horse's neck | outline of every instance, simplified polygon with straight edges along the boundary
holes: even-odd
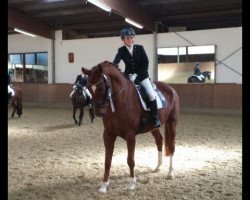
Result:
[[[116,70],[114,70],[107,74],[111,80],[111,91],[117,105],[118,104],[121,106],[126,106],[130,97],[131,97],[131,90],[135,90],[135,89],[129,80],[127,80],[121,72],[115,69]]]

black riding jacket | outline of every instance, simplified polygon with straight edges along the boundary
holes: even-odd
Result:
[[[134,45],[133,50],[133,56],[131,55],[126,47],[127,46],[123,46],[118,49],[118,53],[117,53],[113,62],[114,64],[118,65],[122,59],[125,64],[125,75],[137,73],[137,77],[136,80],[140,82],[149,77],[148,72],[148,67],[149,63],[148,58],[144,49],[142,45]]]
[[[202,74],[199,67],[195,66],[197,67],[194,67],[194,75],[200,76]]]
[[[78,83],[79,84],[83,87],[86,87],[87,83],[88,77],[87,75],[81,76],[83,75],[78,75],[75,82],[74,81],[74,85]]]

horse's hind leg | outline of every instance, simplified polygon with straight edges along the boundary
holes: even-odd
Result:
[[[11,115],[11,118],[14,118],[14,115],[16,111],[17,107],[16,108],[15,104],[11,104],[14,110],[13,111]]]
[[[154,171],[158,171],[162,165],[162,156],[163,158],[162,152],[163,138],[161,134],[160,129],[156,129],[150,132],[152,133],[152,134],[155,139],[155,142],[157,146],[158,154],[158,162],[157,166]]]
[[[22,114],[22,101],[23,100],[19,99],[17,101],[17,113],[20,118]]]
[[[168,120],[166,124],[165,125],[165,154],[166,156],[170,156],[169,171],[167,177],[168,179],[172,179],[174,178],[173,167],[173,155],[175,151],[175,143],[176,127],[177,121],[175,120]]]

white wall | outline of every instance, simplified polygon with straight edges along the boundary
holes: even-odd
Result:
[[[55,58],[56,56],[56,83],[73,83],[75,80],[77,74],[80,74],[81,67],[90,68],[106,60],[111,62],[113,61],[118,49],[123,43],[120,37],[112,37],[100,38],[86,39],[66,40],[62,40],[61,31],[56,31],[56,42],[55,49],[56,53]],[[152,51],[153,45],[153,35],[140,35],[136,37],[136,42],[143,44],[146,52],[148,52],[148,56],[150,61],[150,66],[152,66],[153,56],[150,52]],[[74,55],[74,63],[68,63],[68,53],[73,51]],[[122,60],[119,64],[119,67],[124,71],[124,64]],[[151,67],[150,71],[153,71],[153,68]]]
[[[228,28],[193,31],[178,32],[179,35],[173,32],[169,33],[161,33],[157,35],[157,47],[191,46],[190,42],[195,45],[206,45],[211,44],[216,45],[216,59],[224,63],[230,67],[228,67],[222,64],[218,64],[215,71],[217,83],[242,83],[242,76],[237,73],[242,73],[242,46],[242,27],[235,28]],[[112,62],[117,51],[117,50],[122,44],[120,37],[112,37],[88,39],[66,40],[62,40],[62,35],[61,31],[56,31],[55,48],[55,79],[56,83],[72,83],[75,81],[76,75],[80,73],[81,66],[82,67],[90,68],[105,60],[111,61]],[[21,35],[8,35],[8,53],[18,53],[40,51],[48,51],[49,58],[48,69],[49,82],[50,84],[52,79],[51,74],[52,70],[51,53],[51,40],[40,37],[34,38],[19,34]],[[149,73],[151,78],[153,78],[153,55],[154,51],[153,46],[153,34],[149,34],[147,35],[140,35],[136,36],[136,43],[143,45],[149,58]],[[68,63],[68,52],[74,52],[74,63]],[[241,49],[225,60],[224,59],[238,49]],[[124,65],[122,61],[119,65],[124,70]]]
[[[216,45],[216,54],[215,56],[217,60],[216,63],[222,62],[228,66],[221,64],[216,65],[215,74],[215,79],[216,83],[242,83],[242,27],[235,28],[229,28],[215,29],[192,31],[178,32],[178,34],[173,32],[165,34],[165,33],[158,34],[158,47],[173,47],[182,46],[205,45]],[[235,53],[233,52],[238,51]],[[228,58],[225,60],[223,59]]]
[[[52,80],[52,72],[51,68],[52,64],[52,50],[51,52],[52,46],[52,41],[43,37],[38,36],[34,37],[32,37],[22,34],[13,34],[8,36],[8,53],[20,53],[39,52],[48,52],[48,81],[51,82]]]

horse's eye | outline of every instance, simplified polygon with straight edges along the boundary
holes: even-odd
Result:
[[[92,87],[93,92],[95,92],[96,88],[96,86],[94,84]]]

